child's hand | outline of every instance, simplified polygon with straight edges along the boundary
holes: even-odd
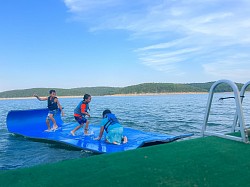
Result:
[[[102,138],[98,137],[96,138],[93,139],[95,140],[100,140]]]
[[[62,110],[61,115],[64,116],[64,112]]]

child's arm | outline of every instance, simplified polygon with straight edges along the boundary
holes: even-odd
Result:
[[[88,116],[89,118],[90,116],[91,115],[87,112],[81,112],[84,114]]]
[[[56,100],[57,104],[61,111],[62,116],[64,116],[64,112],[63,111],[62,106],[61,106],[59,101],[58,98]]]
[[[91,115],[87,112],[85,112],[86,106],[87,105],[83,104],[81,106],[81,113],[88,116],[89,118],[90,116]]]
[[[104,131],[104,127],[103,125],[100,129],[100,132],[98,138],[95,138],[95,140],[100,140],[102,137]]]
[[[44,97],[44,98],[39,97],[37,94],[33,94],[34,98],[35,97],[40,101],[45,101],[49,98]]]

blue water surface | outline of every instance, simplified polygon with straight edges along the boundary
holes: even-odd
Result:
[[[137,96],[99,96],[93,97],[90,106],[90,112],[91,116],[89,119],[92,124],[99,124],[101,119],[101,114],[104,109],[109,109],[116,114],[120,122],[125,126],[144,131],[155,132],[165,134],[179,135],[185,133],[194,133],[193,139],[201,136],[201,127],[203,123],[207,101],[208,94],[167,94],[169,95]],[[6,116],[10,110],[21,110],[42,108],[46,108],[47,103],[33,99],[24,99],[20,100],[0,100],[0,170],[8,170],[18,168],[28,167],[40,164],[51,163],[69,159],[89,157],[94,155],[94,153],[86,151],[75,149],[65,145],[43,141],[36,141],[9,133],[6,126]],[[230,132],[234,117],[235,111],[235,103],[234,99],[230,99],[222,101],[218,101],[220,97],[234,96],[230,93],[220,93],[214,95],[209,121],[209,130],[226,133]],[[62,118],[65,123],[74,122],[73,113],[74,108],[81,100],[81,98],[59,98],[60,102],[64,108],[65,116]],[[246,93],[243,104],[244,113],[246,125],[249,126],[250,122],[250,93]],[[78,133],[82,132],[81,128]]]

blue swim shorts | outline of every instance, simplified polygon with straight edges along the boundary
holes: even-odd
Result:
[[[87,121],[88,120],[84,117],[80,116],[78,117],[74,116],[76,121],[81,125],[82,124],[86,123]]]

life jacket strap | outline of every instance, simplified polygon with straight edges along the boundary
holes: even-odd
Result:
[[[112,117],[111,115],[107,115],[108,120],[106,124],[104,126],[105,131],[108,132],[108,130],[109,126],[115,124],[115,123],[119,123],[119,122],[115,116],[115,115],[112,114]]]

